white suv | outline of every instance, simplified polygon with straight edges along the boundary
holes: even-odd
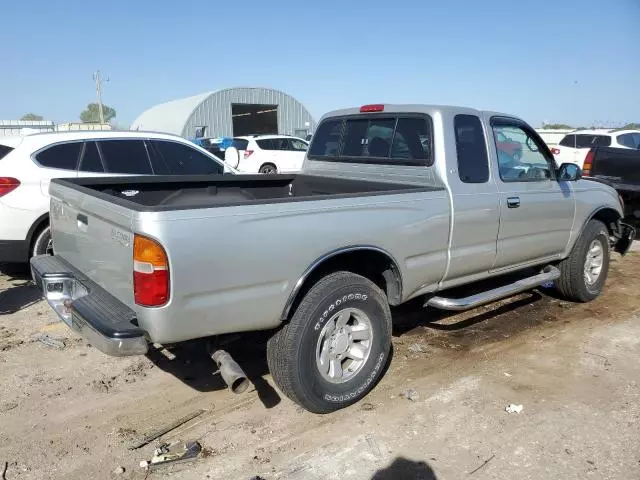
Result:
[[[54,178],[124,175],[188,175],[234,173],[233,169],[205,150],[183,138],[172,135],[156,133],[120,131],[77,131],[73,132],[39,133],[17,137],[0,137],[0,262],[25,262],[32,256],[51,252],[53,248],[49,227],[49,182]]]
[[[630,149],[640,149],[640,131],[636,130],[580,130],[566,135],[556,147],[551,147],[551,151],[555,158],[558,165],[565,163],[574,163],[582,168],[584,161],[589,150],[595,147],[610,147]]]
[[[295,172],[300,170],[309,144],[304,140],[293,136],[271,135],[253,135],[249,136],[233,137],[233,148],[225,150],[225,162],[244,173],[262,173],[269,174]]]

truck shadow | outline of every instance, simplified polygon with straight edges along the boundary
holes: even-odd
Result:
[[[546,303],[543,295],[536,291],[531,291],[490,310],[480,308],[463,313],[465,318],[455,321],[460,312],[449,312],[423,307],[423,299],[410,302],[393,310],[394,327],[393,332],[394,337],[409,336],[417,329],[421,331],[428,329],[455,347],[463,347],[469,344],[503,340],[516,333],[538,325],[544,321],[543,315],[533,315],[528,307]],[[146,356],[159,368],[172,375],[196,391],[208,392],[228,389],[219,374],[215,374],[217,366],[209,356],[203,340],[182,343],[166,349],[151,349]],[[242,335],[239,339],[221,347],[232,355],[244,370],[247,376],[254,386],[259,399],[267,409],[275,407],[281,400],[280,395],[265,377],[269,374],[266,356],[266,345],[271,332],[254,332]],[[526,316],[526,321],[511,321],[520,315]],[[393,348],[384,371],[389,368],[393,355]],[[501,319],[497,324],[491,325],[496,317]],[[382,476],[373,478],[393,478]]]
[[[200,340],[181,344],[167,349],[150,349],[146,356],[159,368],[172,375],[196,391],[205,392],[224,390],[228,388],[217,371],[217,366],[207,353],[206,341]],[[263,332],[244,334],[240,340],[221,347],[230,353],[243,369],[248,378],[253,385],[260,400],[267,409],[273,408],[280,403],[282,397],[264,377],[269,373],[266,358],[266,344],[269,336]]]
[[[43,298],[40,292],[31,281],[30,273],[28,267],[18,264],[0,264],[0,274],[9,277],[9,287],[0,291],[0,315],[5,315],[15,313],[29,306],[39,302]]]
[[[418,327],[422,327],[443,332],[459,332],[458,337],[464,330],[468,330],[474,326],[495,318],[517,311],[526,306],[535,304],[545,298],[538,291],[532,291],[524,294],[518,299],[502,305],[491,310],[483,310],[482,307],[465,312],[445,311],[427,307],[422,308],[422,302],[411,302],[411,305],[404,306],[394,310],[394,318],[393,335],[398,337],[408,333]],[[524,329],[532,327],[530,321],[520,327]],[[462,317],[457,322],[455,317]]]

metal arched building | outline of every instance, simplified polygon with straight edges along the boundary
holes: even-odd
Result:
[[[209,92],[157,105],[143,112],[131,125],[132,130],[158,131],[176,134],[187,138],[233,136],[263,133],[274,133],[292,135],[303,137],[314,130],[315,122],[308,110],[296,99],[278,90],[263,88],[240,87]]]

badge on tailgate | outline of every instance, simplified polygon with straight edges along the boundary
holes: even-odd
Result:
[[[111,228],[111,237],[113,241],[120,244],[125,247],[129,247],[131,242],[131,237],[129,233],[121,231],[122,230],[115,228]]]

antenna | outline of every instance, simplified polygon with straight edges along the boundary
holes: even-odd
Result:
[[[101,124],[105,123],[103,107],[102,98],[102,85],[104,81],[109,82],[109,76],[104,80],[99,69],[93,75],[93,80],[95,81],[96,85],[97,102],[98,104],[100,119]]]

